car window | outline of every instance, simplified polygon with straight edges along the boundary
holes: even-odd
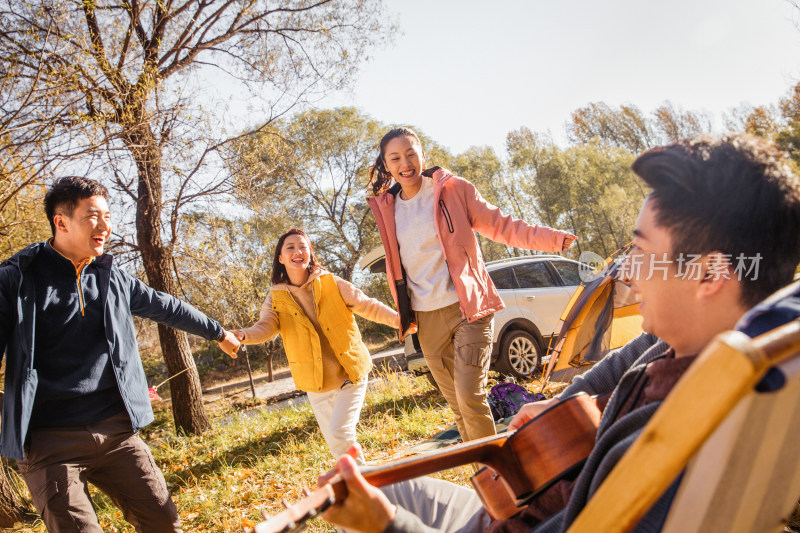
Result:
[[[521,288],[534,288],[547,287],[556,285],[544,262],[532,262],[513,267],[518,283]]]
[[[567,286],[575,286],[580,285],[581,281],[578,264],[566,261],[552,261],[551,263],[560,275]]]
[[[505,268],[491,271],[489,275],[497,289],[512,289],[515,287],[515,283],[513,273],[510,268]]]

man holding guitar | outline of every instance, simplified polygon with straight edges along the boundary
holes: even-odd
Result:
[[[638,338],[627,352],[628,362],[601,363],[590,379],[582,380],[587,390],[614,387],[583,469],[572,479],[560,480],[512,518],[492,520],[473,490],[425,477],[392,485],[375,474],[361,474],[350,456],[343,456],[336,465],[337,477],[343,481],[334,502],[322,517],[348,530],[370,532],[489,531],[562,531],[568,528],[698,353],[717,334],[735,327],[751,307],[791,281],[800,257],[800,185],[774,147],[747,135],[720,139],[700,138],[654,149],[639,156],[632,168],[652,190],[643,206],[636,224],[634,247],[626,263],[624,277],[641,299],[640,309],[645,331],[662,339]],[[638,524],[636,531],[659,531],[677,484],[669,489]],[[537,406],[522,410],[511,426],[518,429],[541,410]],[[742,321],[745,333],[760,333],[757,322]],[[472,455],[467,461],[487,462]],[[516,440],[519,431],[507,440]]]

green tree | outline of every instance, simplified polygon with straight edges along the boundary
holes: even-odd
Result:
[[[711,119],[707,113],[682,110],[667,100],[654,111],[651,117],[646,116],[638,107],[631,105],[623,105],[615,109],[602,102],[591,103],[573,112],[567,127],[569,138],[575,144],[584,144],[596,140],[625,149],[636,155],[650,148],[711,131]]]
[[[474,184],[486,201],[501,208],[506,213],[511,213],[510,206],[507,201],[507,192],[504,187],[504,178],[506,171],[504,163],[492,148],[487,146],[473,146],[453,158],[450,170],[455,174],[467,179]],[[498,259],[509,256],[509,248],[502,244],[490,240],[478,235],[479,244],[484,257],[488,261]]]
[[[181,295],[188,300],[199,303],[212,314],[226,323],[245,326],[256,317],[270,287],[274,246],[283,228],[278,228],[274,221],[253,217],[248,220],[233,220],[210,213],[199,213],[185,217],[183,224],[184,245],[179,248],[176,264],[179,274]]]
[[[800,82],[790,90],[790,94],[780,100],[779,105],[780,110],[784,123],[777,132],[775,138],[778,145],[789,155],[795,166],[795,171],[800,170]]]
[[[711,117],[705,112],[686,111],[676,107],[671,102],[667,101],[656,109],[653,115],[653,127],[658,135],[659,143],[673,142],[682,139],[708,133],[712,131]]]
[[[271,284],[273,252],[279,235],[285,231],[284,219],[273,216],[258,216],[231,218],[208,212],[187,215],[182,222],[182,243],[176,249],[175,259],[181,294],[186,299],[196,303],[211,314],[232,327],[247,327],[256,320]],[[251,362],[257,362],[277,353],[280,343],[269,342],[265,345],[248,346],[248,354]],[[200,354],[216,366],[228,364],[237,365],[242,361],[236,360],[232,361],[213,345],[207,344]]]
[[[276,122],[271,130],[243,141],[238,148],[234,172],[241,184],[235,195],[258,216],[270,216],[280,212],[284,218],[284,231],[293,225],[304,228],[312,238],[318,258],[329,270],[346,279],[351,279],[357,263],[362,256],[381,242],[366,202],[368,168],[374,161],[375,147],[384,129],[381,124],[350,107],[328,110],[317,110],[298,113],[289,120]]]
[[[250,105],[261,104],[267,117],[276,117],[312,95],[346,83],[369,48],[385,39],[384,22],[380,0],[285,0],[277,3],[264,0],[143,0],[118,2],[57,0],[0,1],[0,78],[13,78],[12,92],[4,97],[16,109],[24,108],[26,95],[37,94],[38,131],[50,131],[45,140],[48,150],[105,176],[114,175],[116,186],[135,209],[135,234],[122,234],[122,241],[139,255],[150,286],[177,296],[179,292],[172,259],[180,234],[178,225],[188,204],[231,192],[231,183],[219,164],[220,150],[229,140],[225,109],[203,96],[202,89],[224,78],[229,81],[228,95],[250,94]],[[159,325],[162,352],[170,375],[191,369],[170,381],[174,419],[179,432],[198,433],[210,427],[201,399],[199,381],[185,333]],[[102,150],[87,150],[100,145]]]
[[[771,137],[776,133],[780,126],[782,121],[777,110],[774,106],[754,106],[747,104],[743,104],[739,106],[731,109],[724,113],[724,122],[726,127],[730,132],[737,133],[748,133],[764,137]]]
[[[566,164],[562,150],[550,138],[523,127],[508,134],[506,141],[510,179],[505,183],[506,195],[514,216],[529,222],[539,222],[551,227],[571,230],[574,226],[568,215],[566,203],[568,189],[564,176]]]
[[[0,75],[0,261],[8,257],[29,243],[46,238],[50,233],[41,205],[46,177],[57,168],[47,140],[53,133],[54,126],[48,127],[42,124],[40,113],[43,96],[17,75],[22,68],[18,67],[16,71]]]
[[[774,139],[777,145],[786,152],[796,169],[800,168],[800,82],[791,88],[786,96],[780,99],[777,105],[769,105],[753,106],[746,103],[727,111],[724,115],[724,122],[727,129],[734,133],[748,133],[759,136]]]
[[[40,185],[28,185],[13,193],[8,189],[14,186],[12,181],[0,181],[0,195],[5,195],[7,199],[0,211],[0,261],[4,260],[29,244],[49,238],[51,232],[42,207],[44,188]]]
[[[579,251],[591,251],[606,257],[631,240],[637,214],[646,193],[630,168],[634,158],[628,151],[595,143],[570,147],[565,153],[567,163],[564,176],[568,193],[565,203],[569,218],[579,239]]]
[[[445,147],[441,145],[418,128],[412,127],[419,137],[425,153],[427,167],[439,166],[449,170],[453,167],[454,161],[454,157],[450,151]],[[377,153],[377,147],[379,139],[377,139],[373,159],[373,163]],[[384,134],[390,128],[385,128]],[[396,127],[399,125],[395,125],[391,127]]]
[[[607,256],[630,240],[636,215],[645,193],[630,169],[634,156],[626,150],[597,141],[575,145],[565,150],[560,149],[548,138],[523,128],[508,135],[507,146],[513,179],[514,204],[533,210],[538,220],[549,226],[570,231],[578,235],[577,252],[590,251]]]
[[[577,144],[584,144],[596,139],[624,148],[633,153],[639,153],[658,144],[657,138],[649,119],[634,105],[623,105],[616,109],[612,108],[603,102],[594,102],[573,112],[567,127],[570,140]]]

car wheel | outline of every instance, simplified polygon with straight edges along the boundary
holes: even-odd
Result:
[[[517,379],[523,380],[531,378],[541,363],[542,348],[538,340],[529,332],[521,330],[511,330],[503,337],[500,351],[496,366],[499,372],[511,375]]]

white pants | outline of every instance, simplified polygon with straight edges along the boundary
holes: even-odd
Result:
[[[356,443],[356,427],[363,404],[368,382],[366,378],[357,383],[347,383],[341,388],[321,393],[307,392],[308,399],[329,449],[334,457],[338,458]],[[363,457],[358,457],[357,462],[364,465]]]

